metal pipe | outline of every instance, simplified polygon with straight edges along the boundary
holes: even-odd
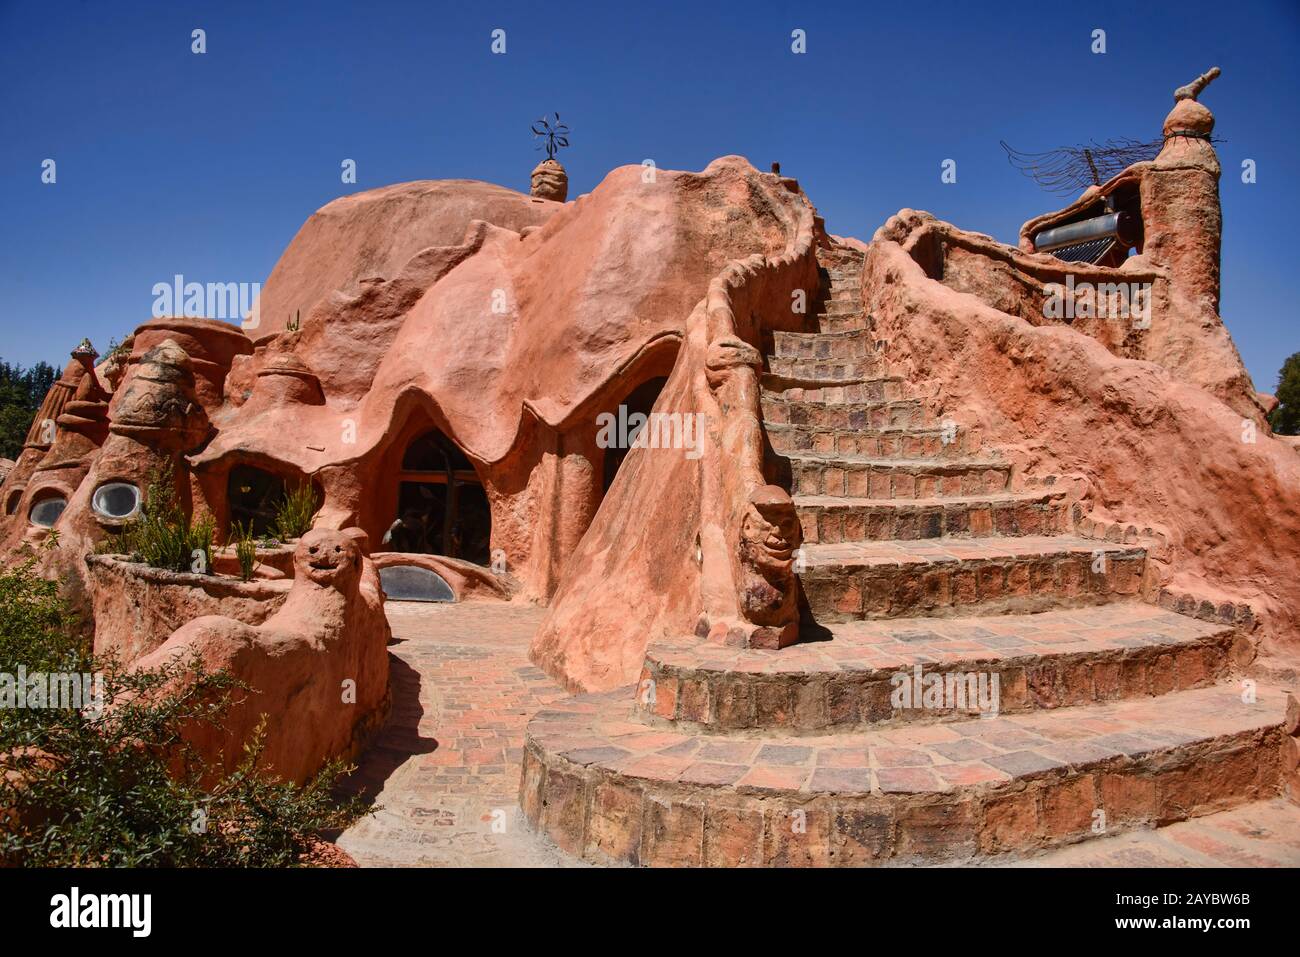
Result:
[[[1033,239],[1035,252],[1048,252],[1101,238],[1114,237],[1126,248],[1133,246],[1137,239],[1138,225],[1133,214],[1121,211],[1109,213],[1096,217],[1041,231]]]

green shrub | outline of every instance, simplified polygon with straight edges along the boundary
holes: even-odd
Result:
[[[176,501],[171,467],[167,466],[150,476],[139,516],[126,527],[118,538],[119,548],[134,559],[154,567],[179,572],[209,573],[212,567],[212,552],[214,525],[211,516],[205,516],[198,522],[189,521]]]
[[[297,539],[311,529],[313,518],[320,504],[315,490],[310,482],[303,482],[287,490],[277,509],[273,530],[276,537],[282,540]]]
[[[224,672],[207,672],[198,658],[135,672],[112,658],[94,659],[67,629],[67,614],[52,584],[34,575],[31,562],[0,574],[0,673],[90,673],[101,675],[99,708],[0,708],[0,768],[11,773],[0,774],[0,864],[28,866],[294,866],[322,832],[339,831],[368,813],[356,799],[336,804],[330,788],[345,768],[334,761],[303,786],[272,781],[260,765],[263,738],[261,728],[234,771],[214,777],[184,745],[180,731],[195,721],[219,725],[228,705],[248,690]]]

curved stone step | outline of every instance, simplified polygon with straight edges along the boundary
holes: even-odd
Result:
[[[879,459],[915,459],[956,457],[966,455],[973,450],[968,447],[968,431],[955,426],[949,430],[941,428],[866,428],[856,429],[770,423],[764,426],[774,451],[786,454],[809,453],[824,456],[848,455]]]
[[[904,399],[831,405],[820,402],[787,399],[782,393],[765,392],[760,400],[765,424],[784,424],[815,425],[831,428],[861,429],[870,428],[921,427],[926,421],[925,409],[917,399]]]
[[[1181,691],[1155,699],[1116,702],[953,723],[814,737],[779,735],[733,738],[649,728],[632,720],[628,692],[575,698],[536,715],[528,725],[519,796],[526,819],[566,852],[600,863],[613,861],[652,866],[856,866],[970,861],[982,855],[1023,852],[1185,819],[1273,796],[1281,787],[1286,694],[1282,689],[1261,683],[1249,702],[1234,683]]]
[[[829,316],[820,312],[816,317],[818,328],[822,334],[840,334],[855,331],[867,331],[873,329],[873,325],[867,316],[861,314],[842,316]]]
[[[905,398],[906,386],[905,381],[899,377],[879,375],[874,371],[859,380],[812,376],[787,376],[768,371],[761,375],[762,390],[782,394],[787,400],[833,404],[847,404],[898,400]]]
[[[1063,490],[1045,490],[923,499],[881,499],[826,496],[794,496],[794,502],[802,524],[804,544],[829,544],[864,541],[915,540],[946,538],[1016,537],[1060,534],[1069,531],[1069,505]]]
[[[1005,714],[1156,695],[1211,684],[1250,662],[1252,643],[1231,624],[1200,621],[1136,601],[1095,608],[1022,615],[847,622],[832,625],[828,636],[817,635],[778,651],[731,647],[691,636],[651,643],[634,703],[647,722],[717,734],[756,730],[808,734],[956,720],[985,710]]]
[[[874,340],[865,328],[837,333],[814,332],[802,333],[777,331],[773,335],[774,356],[782,358],[829,359],[864,358],[873,356],[878,352]]]
[[[766,381],[770,383],[779,380],[794,386],[819,388],[857,384],[880,378],[886,367],[882,356],[871,354],[853,358],[833,358],[769,357]]]
[[[803,566],[795,565],[813,617],[820,623],[926,615],[939,617],[1038,612],[1060,607],[1078,607],[1137,597],[1142,591],[1146,560],[1144,548],[1067,536],[1028,536],[1009,538],[940,539],[805,545],[800,551]]]
[[[836,318],[852,316],[862,317],[864,311],[863,304],[860,297],[853,296],[840,298],[831,298],[824,301],[824,309],[820,315]]]
[[[826,496],[880,499],[920,499],[947,498],[964,495],[984,495],[1005,491],[1010,484],[1011,466],[1001,461],[962,459],[881,459],[840,454],[821,456],[802,452],[788,454],[792,495]]]

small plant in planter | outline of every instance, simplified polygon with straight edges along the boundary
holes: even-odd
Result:
[[[303,482],[288,490],[277,509],[273,530],[275,537],[285,542],[298,539],[312,527],[312,520],[320,504],[315,490],[310,482]]]
[[[258,564],[256,555],[258,544],[252,533],[251,523],[244,525],[235,522],[232,527],[232,536],[234,540],[236,557],[239,565],[241,581],[246,582],[251,580]]]
[[[179,572],[209,573],[212,567],[214,522],[211,516],[205,516],[197,522],[188,519],[176,501],[171,467],[168,465],[150,475],[140,515],[125,527],[118,540],[120,549],[134,560],[159,568]]]

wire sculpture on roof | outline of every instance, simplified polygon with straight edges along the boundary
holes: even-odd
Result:
[[[530,128],[535,138],[543,138],[545,142],[536,149],[546,151],[548,160],[553,160],[560,147],[569,147],[568,135],[570,131],[568,126],[560,122],[559,115],[557,111],[553,115],[553,122],[545,116],[541,118],[534,124]]]
[[[1074,194],[1092,186],[1099,186],[1134,163],[1153,160],[1163,147],[1163,138],[1147,142],[1125,138],[1108,140],[1103,144],[1095,143],[1035,153],[1016,151],[1004,141],[999,141],[1011,165],[1049,191],[1060,194]]]

